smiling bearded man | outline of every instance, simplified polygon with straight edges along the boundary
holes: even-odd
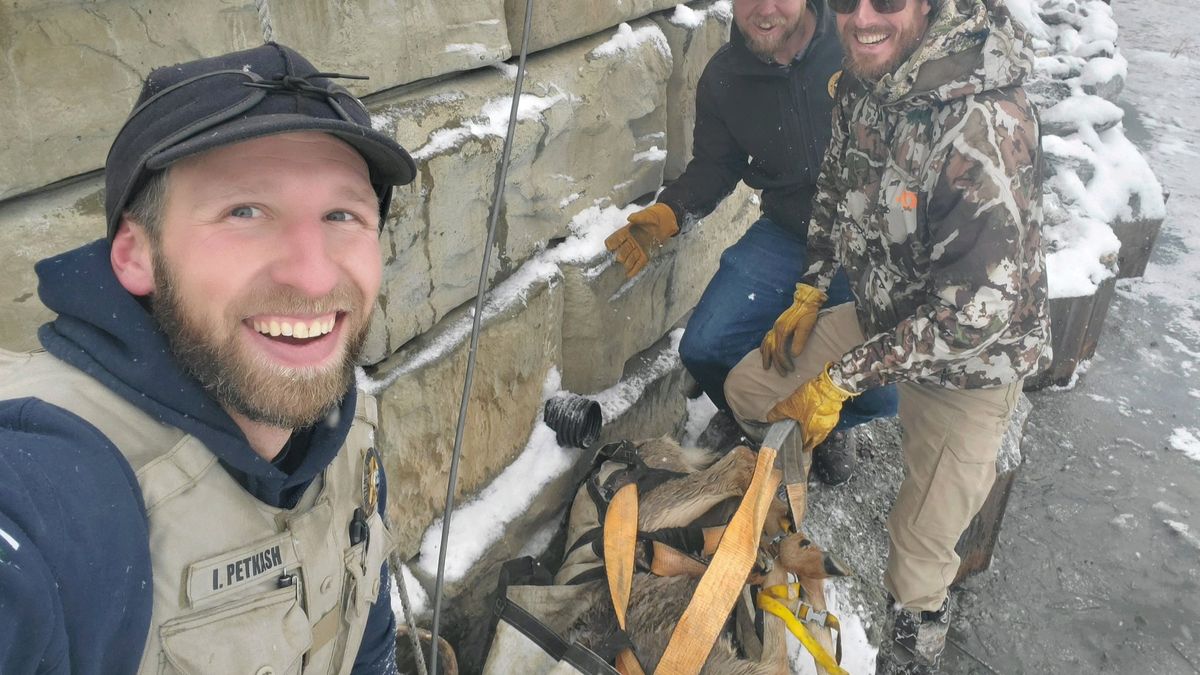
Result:
[[[788,64],[807,43],[815,27],[815,17],[807,11],[807,0],[738,0],[733,7],[735,21],[750,51],[764,61]]]
[[[862,0],[855,11],[847,13],[838,12],[839,36],[846,50],[846,69],[861,80],[874,81],[893,71],[914,53],[922,40],[928,27],[928,15],[931,9],[928,0],[881,0],[876,3]],[[880,5],[884,12],[875,9],[874,4]]]
[[[327,135],[310,133],[268,137],[181,160],[156,180],[150,196],[136,200],[131,212],[155,225],[147,228],[154,288],[150,305],[178,360],[226,409],[259,423],[287,429],[310,427],[336,407],[353,382],[353,370],[366,337],[379,280],[370,272],[378,268],[377,218],[366,166],[352,149]],[[289,248],[267,242],[273,250],[247,254],[243,231],[250,231],[252,241],[263,240],[285,214],[284,206],[294,211],[299,199],[312,196],[312,188],[296,196],[280,193],[281,177],[293,172],[305,184],[317,175],[321,186],[335,180],[317,159],[352,165],[348,179],[361,175],[357,205],[366,214],[360,222],[341,211],[336,229],[345,241],[333,251],[303,256],[303,281],[288,279],[275,270],[274,258]],[[232,229],[195,217],[211,204],[232,209],[220,218],[240,222]],[[347,256],[356,252],[341,271],[322,270],[322,258]],[[203,244],[176,240],[190,230],[202,235]],[[228,296],[227,307],[206,307],[212,298]],[[223,293],[221,288],[240,276],[244,285]],[[203,277],[192,269],[212,277],[203,289],[194,288]],[[272,183],[256,184],[255,176],[274,175]],[[264,207],[274,199],[270,209],[239,204],[250,199]],[[313,280],[322,273],[329,278],[325,283]],[[179,252],[170,260],[166,248]],[[347,226],[357,222],[360,233]]]
[[[297,673],[394,675],[395,620],[391,611],[386,486],[375,441],[376,402],[354,387],[354,368],[382,282],[381,231],[394,187],[414,179],[412,157],[391,138],[374,130],[363,104],[292,49],[270,42],[257,48],[156,69],[149,74],[135,107],[114,141],[105,166],[106,237],[38,263],[39,297],[57,316],[38,331],[44,352],[0,355],[0,535],[0,671],[9,674]]]

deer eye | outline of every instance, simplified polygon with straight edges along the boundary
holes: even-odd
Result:
[[[803,538],[800,542],[800,546],[803,547],[807,547],[812,545],[812,541],[806,538]]]

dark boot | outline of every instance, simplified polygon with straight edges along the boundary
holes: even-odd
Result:
[[[857,457],[855,436],[852,430],[832,431],[825,440],[814,448],[812,470],[821,481],[827,485],[838,485],[847,481],[853,474],[857,464]]]
[[[950,614],[950,602],[948,596],[939,610],[914,612],[903,608],[892,610],[892,627],[890,639],[885,638],[877,656],[876,675],[931,675],[939,672],[938,664],[946,643]]]

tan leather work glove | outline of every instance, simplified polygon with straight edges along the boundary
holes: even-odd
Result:
[[[627,224],[609,236],[605,241],[606,249],[614,252],[616,260],[625,267],[627,279],[633,277],[644,268],[650,258],[665,244],[666,240],[675,235],[680,230],[673,210],[665,204],[657,203],[647,208],[629,215]]]
[[[809,380],[790,395],[776,404],[767,414],[767,421],[772,423],[789,418],[798,421],[803,433],[803,451],[810,451],[818,444],[823,441],[838,423],[843,403],[858,394],[849,392],[834,384],[829,375],[829,369],[831,364],[827,364],[821,374]]]
[[[815,324],[820,307],[825,303],[828,297],[825,293],[810,285],[798,283],[793,296],[793,305],[782,313],[775,322],[773,327],[765,336],[760,346],[764,371],[773,365],[782,376],[794,370],[793,359],[801,353]]]

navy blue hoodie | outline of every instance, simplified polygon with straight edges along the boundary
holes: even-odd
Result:
[[[29,398],[0,401],[0,674],[46,673],[103,674],[136,672],[150,622],[152,585],[146,521],[139,487],[124,457],[95,427],[63,409]],[[290,473],[257,456],[231,418],[173,358],[165,337],[142,305],[119,284],[111,268],[108,243],[102,240],[37,263],[40,299],[59,316],[39,330],[39,339],[48,352],[80,369],[155,418],[197,437],[217,456],[225,470],[250,493],[268,505],[290,509],[308,485],[336,456],[353,422],[356,396],[351,388],[332,422],[293,434],[288,447]],[[380,595],[370,615],[353,673],[394,673],[394,623],[390,607],[390,576],[385,562]],[[379,510],[384,514],[386,489],[381,491]]]

